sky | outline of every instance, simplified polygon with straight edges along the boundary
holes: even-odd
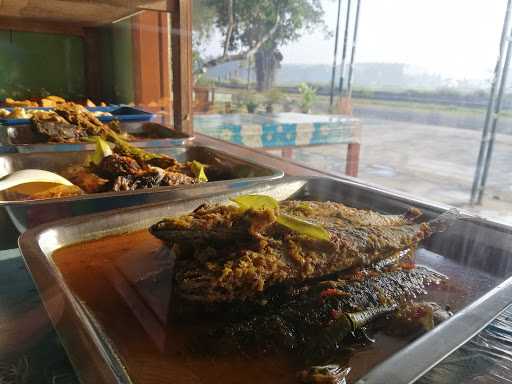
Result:
[[[506,5],[506,0],[361,0],[361,6],[357,48],[355,62],[407,63],[429,73],[437,73],[445,77],[456,79],[490,79],[496,60]],[[334,37],[327,39],[323,33],[319,31],[315,33],[305,33],[299,40],[281,48],[284,57],[283,64],[331,64],[333,59]],[[321,0],[325,13],[325,22],[331,31],[335,30],[337,11],[337,0]],[[219,49],[219,43],[209,44],[206,54],[214,55]],[[342,0],[345,7],[348,0]],[[339,50],[341,57],[341,44]]]
[[[356,62],[396,62],[409,64],[420,67],[431,73],[439,73],[445,76],[458,79],[467,78],[481,79],[490,77],[496,61],[507,0],[362,0],[356,55]],[[333,38],[326,40],[321,32],[303,36],[299,41],[290,44],[282,49],[284,56],[284,63],[332,63]],[[325,22],[333,32],[336,24],[337,0],[321,0],[325,13]],[[342,0],[345,6],[348,0]]]

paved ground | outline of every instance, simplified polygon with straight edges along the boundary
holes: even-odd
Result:
[[[485,199],[481,207],[469,207],[468,203],[480,140],[480,132],[473,130],[385,120],[363,119],[363,128],[362,147],[359,177],[368,181],[425,198],[472,210],[480,215],[512,224],[512,135],[498,134]],[[323,147],[295,150],[294,158],[320,168],[327,168],[334,172],[343,172],[346,146],[328,146]]]

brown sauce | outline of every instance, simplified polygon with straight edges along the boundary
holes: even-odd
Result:
[[[113,236],[70,246],[56,251],[53,258],[72,291],[87,305],[111,338],[131,377],[135,383],[215,384],[296,383],[296,372],[300,369],[289,356],[199,356],[189,351],[186,341],[193,329],[185,324],[178,325],[166,320],[169,307],[171,284],[172,260],[165,246],[145,230],[127,234]],[[361,377],[370,369],[411,341],[375,333],[375,342],[357,350],[350,355],[340,356],[340,362],[349,358],[349,365],[352,369],[349,380],[351,382]],[[456,288],[458,282],[452,282],[456,295],[452,289],[444,290],[434,288],[427,299],[434,300],[443,305],[448,303],[455,310],[474,297],[463,294],[467,290]],[[203,326],[209,326],[206,318]],[[431,256],[422,254],[423,259]]]

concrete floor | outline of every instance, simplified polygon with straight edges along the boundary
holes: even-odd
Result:
[[[470,207],[468,203],[480,141],[480,132],[466,129],[373,119],[362,119],[363,123],[359,177],[367,181],[427,199],[448,204],[470,210],[482,216],[498,221],[512,224],[512,135],[498,134],[488,181],[488,186],[482,206]],[[300,149],[294,151],[294,159],[317,167],[328,168],[330,172],[344,173],[346,145]]]

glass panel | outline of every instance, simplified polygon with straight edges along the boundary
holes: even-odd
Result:
[[[405,193],[417,198],[455,206],[505,224],[511,224],[509,121],[510,97],[506,75],[509,66],[503,49],[499,63],[502,27],[508,37],[511,25],[505,22],[507,1],[450,1],[305,0],[287,1],[199,0],[194,3],[193,43],[195,85],[194,124],[196,131],[219,139],[261,150],[308,166],[325,174],[357,177],[357,181]],[[484,361],[478,373],[467,374],[484,376],[483,382],[499,375]],[[353,379],[359,375],[357,357],[353,362]],[[461,374],[455,369],[450,371],[452,381]],[[469,282],[476,279],[467,270],[464,275]],[[509,364],[506,355],[496,365]],[[493,259],[488,265],[499,265],[499,260]],[[351,190],[344,202],[350,205]],[[368,363],[371,358],[369,353],[364,356]],[[356,199],[362,207],[369,207]]]
[[[164,9],[165,1],[152,2],[139,6],[136,1],[132,7],[122,7],[106,2],[90,3],[74,9],[73,2],[43,1],[35,5],[18,6],[11,2],[1,5],[0,12],[5,25],[0,34],[0,44],[4,53],[1,59],[2,72],[0,76],[0,97],[5,107],[53,107],[61,99],[82,104],[92,108],[123,105],[136,108],[122,110],[124,121],[137,121],[136,116],[152,119],[150,113],[155,113],[154,119],[172,125],[172,102],[170,91],[172,73],[170,55],[170,23],[169,14],[157,10]],[[107,111],[96,111],[98,116],[102,112],[105,119]]]
[[[385,1],[366,1],[358,8],[358,1],[342,2],[338,21],[338,0],[275,2],[275,9],[263,2],[234,1],[231,25],[228,2],[201,0],[194,4],[195,123],[197,131],[237,143],[260,148],[335,174],[357,176],[366,181],[434,200],[466,208],[500,221],[509,221],[508,208],[507,159],[507,111],[502,112],[484,204],[475,206],[469,204],[494,67],[498,53],[500,36],[506,1],[499,1],[490,6],[481,1],[444,3],[440,2],[402,1],[396,4]],[[285,16],[276,21],[278,6],[283,6]],[[268,36],[275,24],[278,30]],[[502,107],[508,108],[507,96]],[[437,28],[431,28],[434,19]]]
[[[177,137],[173,122],[171,89],[172,79],[170,37],[171,32],[167,1],[77,1],[69,0],[13,1],[7,0],[0,3],[0,178],[15,170],[33,168],[57,171],[53,162],[44,160],[45,156],[72,154],[61,162],[62,167],[88,165],[86,149],[94,149],[94,131],[103,123],[123,134],[122,138],[138,145],[146,146],[149,140],[158,141],[160,146],[166,146]],[[0,337],[0,383],[57,383],[102,382],[92,379],[97,374],[92,366],[76,373],[64,348],[69,339],[56,333],[52,324],[64,322],[62,295],[49,286],[36,286],[17,247],[17,241],[20,233],[4,206],[5,195],[0,191]],[[79,114],[82,123],[69,119],[59,122],[66,125],[61,131],[37,131],[33,118],[34,110],[44,110],[48,119],[55,108],[81,111],[75,104],[88,108],[101,122]],[[46,221],[62,214],[69,217],[82,212],[56,208],[35,214]],[[30,166],[22,165],[27,157],[35,159]],[[153,123],[163,123],[155,132]],[[109,122],[119,119],[119,127]],[[84,153],[80,161],[74,155]],[[114,208],[110,203],[103,208]],[[92,121],[95,127],[87,126]]]
[[[62,0],[24,1],[0,0],[0,325],[0,383],[275,383],[353,383],[365,376],[369,383],[408,383],[436,365],[420,382],[496,382],[507,380],[510,362],[512,267],[510,119],[511,106],[508,73],[512,56],[512,0],[196,0]]]

